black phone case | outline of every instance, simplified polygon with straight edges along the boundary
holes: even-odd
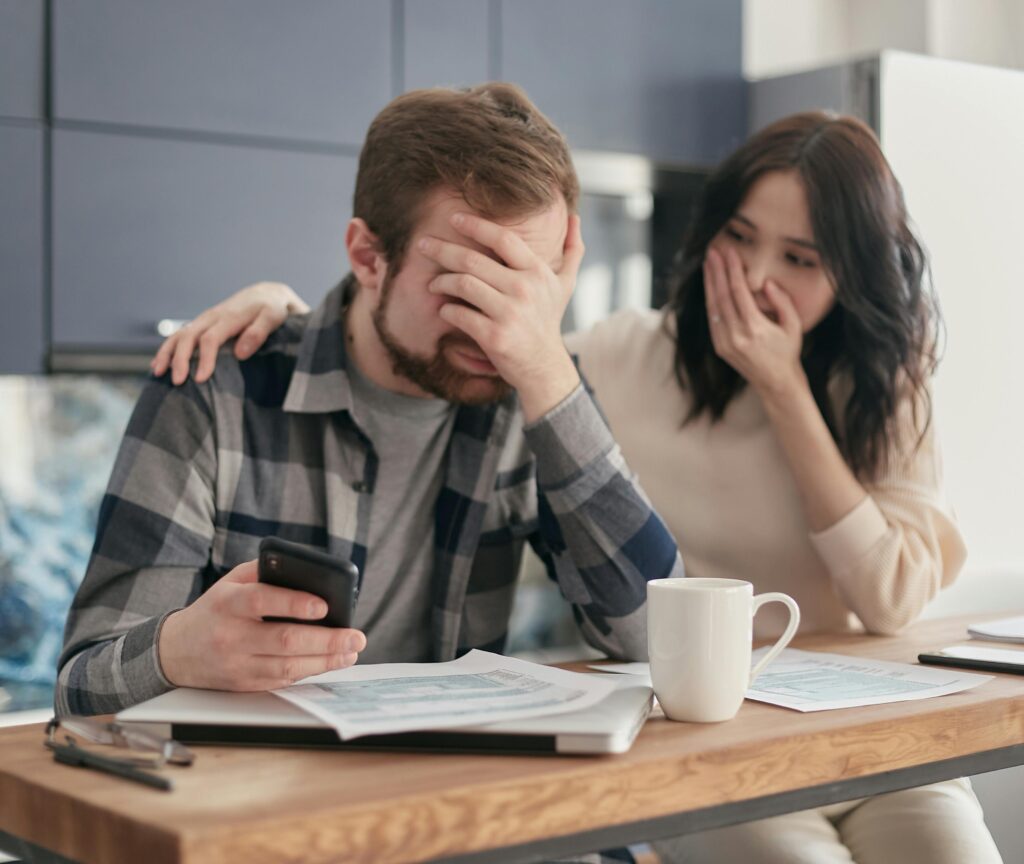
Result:
[[[942,655],[922,653],[917,657],[920,663],[932,665],[939,665],[983,671],[988,671],[1009,673],[1024,675],[1024,664],[1012,664],[995,661],[949,657]]]
[[[258,577],[260,582],[290,589],[304,591],[319,596],[327,602],[329,608],[326,617],[316,620],[276,617],[264,617],[264,621],[288,622],[348,628],[352,626],[355,603],[358,595],[359,573],[355,565],[346,560],[274,537],[267,537],[260,542],[258,561]]]

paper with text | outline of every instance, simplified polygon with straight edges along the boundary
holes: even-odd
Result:
[[[951,694],[972,688],[992,679],[990,675],[981,675],[925,666],[795,649],[785,649],[755,681],[746,698],[805,712],[907,701]],[[754,651],[754,663],[766,649]]]
[[[443,729],[569,712],[593,707],[612,692],[613,685],[594,676],[570,672],[474,649],[454,662],[434,663],[384,664],[361,666],[325,673],[272,692],[332,726],[343,740],[374,734]]]
[[[757,678],[745,695],[749,699],[805,712],[881,704],[947,695],[969,689],[991,680],[993,676],[851,656],[786,648]],[[593,665],[589,668],[644,677],[650,683],[649,665],[642,663]],[[767,651],[767,647],[753,651],[752,666]]]

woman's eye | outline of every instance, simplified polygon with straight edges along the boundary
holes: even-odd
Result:
[[[796,255],[792,253],[786,253],[785,257],[788,263],[804,268],[812,268],[816,266],[816,261]]]
[[[747,238],[738,231],[730,227],[726,227],[725,230],[726,235],[735,241],[739,243],[747,242]]]

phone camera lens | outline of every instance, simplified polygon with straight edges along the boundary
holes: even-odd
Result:
[[[268,565],[269,569],[273,570],[277,570],[279,566],[279,559],[274,556],[269,556],[267,560]]]

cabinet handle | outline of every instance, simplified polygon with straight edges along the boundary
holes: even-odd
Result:
[[[186,324],[188,323],[187,319],[173,319],[165,318],[157,322],[156,327],[156,331],[158,335],[165,338],[172,335],[182,328]]]

